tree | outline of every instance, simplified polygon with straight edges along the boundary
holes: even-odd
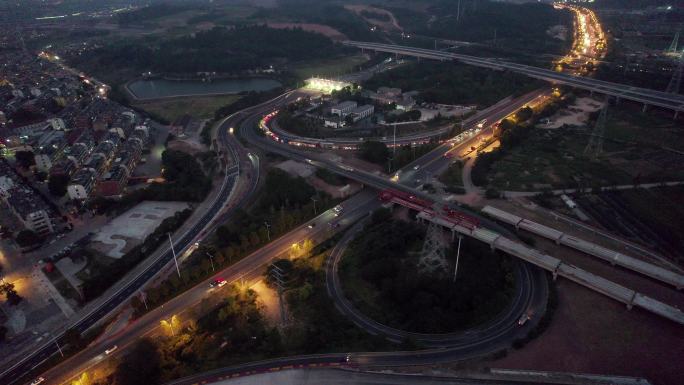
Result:
[[[69,176],[62,174],[51,175],[48,179],[48,189],[51,195],[58,197],[61,197],[65,195],[67,191],[67,187],[70,180]]]
[[[117,385],[146,385],[159,383],[161,373],[160,362],[160,356],[156,344],[151,340],[146,338],[141,340],[133,347],[129,353],[125,355],[121,361],[117,366],[114,375],[114,383]]]
[[[378,164],[384,164],[387,160],[390,154],[389,150],[385,144],[381,142],[373,141],[364,141],[361,145],[359,149],[360,153],[360,157],[365,160]]]
[[[16,286],[12,283],[3,281],[0,285],[0,292],[4,293],[9,304],[13,306],[17,305],[22,301],[22,297],[18,294],[14,288]]]
[[[35,157],[33,152],[31,151],[16,151],[15,156],[16,160],[19,165],[24,168],[28,168],[33,165],[35,164]]]
[[[70,328],[65,331],[64,340],[66,344],[73,348],[78,349],[82,347],[84,341],[83,341],[81,333],[77,330],[73,328]]]
[[[16,237],[16,241],[19,246],[23,247],[27,247],[32,246],[41,242],[41,239],[34,231],[26,229],[19,232]]]

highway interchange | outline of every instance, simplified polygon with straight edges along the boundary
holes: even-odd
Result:
[[[232,210],[243,205],[253,194],[257,187],[259,175],[258,160],[250,154],[248,161],[230,133],[237,126],[243,138],[261,149],[332,171],[340,175],[356,180],[373,189],[397,189],[431,201],[436,198],[418,189],[421,175],[435,175],[449,165],[451,152],[466,149],[479,141],[482,134],[491,133],[492,124],[530,103],[548,96],[549,90],[540,90],[496,104],[464,122],[465,130],[477,130],[478,134],[459,142],[447,141],[402,169],[394,178],[351,168],[313,152],[302,151],[290,145],[273,140],[257,130],[263,116],[303,96],[298,91],[289,91],[269,101],[233,114],[222,121],[217,134],[222,147],[229,151],[236,164],[227,168],[218,194],[197,221],[173,241],[178,255],[209,234],[212,227],[229,217]],[[546,305],[547,289],[546,278],[542,270],[523,262],[517,262],[518,289],[510,307],[489,324],[464,333],[437,335],[410,335],[431,349],[413,352],[343,353],[283,358],[220,369],[172,382],[181,384],[215,380],[232,374],[293,365],[317,365],[386,366],[446,362],[485,354],[506,346],[522,335],[537,322],[543,311],[536,312],[533,321],[520,328],[516,322],[522,313],[531,308],[540,309]],[[262,248],[136,320],[119,333],[93,343],[72,357],[43,374],[52,383],[62,383],[97,365],[109,356],[102,353],[114,344],[120,348],[113,356],[118,355],[142,336],[158,332],[160,321],[175,315],[189,315],[192,307],[219,290],[209,288],[209,284],[219,276],[230,282],[248,282],[259,278],[270,261],[287,253],[292,244],[308,239],[320,242],[352,226],[380,205],[373,193],[367,190],[342,203],[345,209],[338,218],[330,210],[266,245]],[[484,59],[417,48],[358,42],[345,42],[350,45],[365,49],[443,60],[459,60],[469,64],[498,69],[504,68],[534,77],[596,91],[680,111],[684,109],[684,100],[677,96],[598,81],[492,59]],[[173,257],[169,248],[147,261],[146,267],[122,284],[115,293],[102,300],[97,307],[71,326],[80,332],[84,332],[97,324],[123,305],[170,263]],[[359,227],[347,232],[332,253],[327,272],[329,294],[337,303],[338,309],[360,327],[372,334],[380,334],[396,342],[405,339],[409,334],[376,323],[356,311],[342,295],[335,270],[345,246]],[[1,383],[13,384],[59,351],[57,345],[50,342],[0,374]],[[233,197],[240,167],[247,170],[248,190],[237,198]],[[333,221],[340,223],[339,229],[323,225],[309,228],[308,223],[324,224]],[[501,230],[501,226],[484,219],[483,225]],[[489,122],[480,130],[477,126],[483,119]]]
[[[199,301],[207,292],[208,283],[217,276],[223,276],[230,281],[253,278],[261,275],[261,270],[271,259],[287,250],[291,245],[304,239],[321,239],[332,235],[326,226],[316,226],[314,230],[301,226],[220,273],[198,285],[193,289],[175,298],[163,306],[152,311],[129,326],[124,332],[106,340],[96,342],[73,357],[44,374],[46,378],[66,380],[101,361],[103,357],[102,352],[110,346],[116,345],[122,348],[158,327],[160,320],[165,319]],[[393,182],[387,178],[357,170],[349,171],[325,160],[313,160],[313,155],[299,152],[289,146],[274,142],[257,133],[258,122],[263,115],[300,97],[296,92],[288,92],[262,105],[239,112],[226,119],[219,129],[219,136],[225,145],[230,127],[238,126],[242,135],[252,142],[271,151],[303,161],[309,159],[317,165],[326,167],[333,171],[360,181],[369,186],[381,188],[400,188],[423,195],[423,193],[407,186]],[[78,330],[86,330],[124,303],[172,259],[172,254],[168,251],[134,279],[123,285],[116,295],[111,297],[101,306],[77,324]],[[222,209],[237,177],[234,166],[229,171],[218,196],[201,220],[179,239],[175,240],[174,246],[179,254],[206,233],[205,228]],[[57,345],[51,342],[1,376],[11,384],[50,356],[57,353]],[[378,204],[374,194],[367,195],[361,194],[342,204],[357,209],[345,210],[339,230],[364,216]],[[452,149],[451,144],[445,144],[405,168],[411,171],[416,164],[435,170],[448,165],[449,160],[443,155]],[[503,103],[484,112],[491,123],[502,118],[540,95],[526,95],[520,98]],[[379,361],[367,361],[385,363],[433,360],[445,352],[441,351],[431,353],[423,352],[417,357],[397,357],[393,353]],[[481,114],[466,122],[472,125],[484,118]],[[332,219],[324,217],[331,213],[324,213],[314,220],[323,222]],[[453,360],[455,356],[450,352],[441,359]],[[414,179],[404,178],[400,180],[413,183]],[[468,146],[471,141],[465,141],[460,145]],[[370,358],[359,357],[360,363]],[[518,315],[527,309],[519,309]],[[253,187],[257,183],[252,179]],[[247,199],[248,194],[240,199]]]

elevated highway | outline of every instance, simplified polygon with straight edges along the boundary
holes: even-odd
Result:
[[[443,61],[457,61],[467,64],[497,70],[507,70],[525,75],[534,78],[587,90],[613,96],[619,99],[624,99],[638,102],[650,106],[655,106],[675,111],[675,116],[680,112],[684,111],[684,95],[669,93],[643,88],[562,73],[547,69],[509,62],[494,58],[482,58],[474,56],[413,47],[368,42],[346,41],[342,44],[361,49],[429,59]]]
[[[684,275],[672,271],[601,246],[567,234],[552,228],[529,220],[507,212],[491,206],[484,206],[482,212],[502,221],[521,229],[525,230],[554,241],[558,244],[570,247],[601,259],[614,265],[618,265],[673,286],[678,289],[684,288]]]

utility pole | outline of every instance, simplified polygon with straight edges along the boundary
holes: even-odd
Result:
[[[177,273],[180,279],[180,272],[178,263],[177,258],[173,244],[170,233],[167,233],[169,241],[171,246],[171,250],[173,255],[174,260],[177,271]]]
[[[312,202],[313,200],[314,210],[314,215],[317,215],[316,205],[316,201],[318,201],[314,198],[316,197],[311,197]]]
[[[460,255],[460,246],[461,248],[462,235],[459,234],[458,238],[457,255],[454,273],[453,282],[456,282],[456,279],[459,261]]]
[[[212,271],[213,272],[215,272],[213,261],[213,256],[208,252],[206,252],[206,253],[210,260]]]
[[[146,294],[144,292],[140,291],[140,295],[143,302],[146,310],[150,310],[148,308],[148,306],[146,302]]]
[[[457,13],[456,22],[458,23],[460,20],[461,4],[461,0],[458,0],[457,9]]]
[[[267,238],[270,243],[270,229],[271,225],[267,222],[265,220],[264,224],[267,230]]]

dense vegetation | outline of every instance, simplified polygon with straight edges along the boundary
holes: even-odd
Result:
[[[145,39],[118,41],[98,49],[86,55],[72,56],[68,58],[71,65],[86,72],[107,76],[108,71],[127,69],[132,69],[138,74],[147,71],[173,73],[192,73],[200,71],[212,71],[237,74],[246,71],[286,61],[299,61],[331,57],[339,53],[341,48],[335,45],[325,36],[296,29],[273,29],[262,26],[245,26],[227,29],[220,27],[190,35],[163,40]]]
[[[363,19],[352,12],[339,5],[317,0],[282,0],[278,2],[278,6],[273,8],[265,8],[253,15],[253,18],[268,20],[283,20],[295,22],[315,23],[327,25],[339,31],[350,39],[365,41],[378,39],[377,35],[370,31],[370,26]]]
[[[389,211],[382,209],[373,214],[371,221],[351,244],[342,262],[340,271],[348,297],[365,313],[379,322],[407,331],[432,333],[456,331],[485,322],[500,312],[507,304],[514,286],[511,259],[491,251],[487,245],[468,239],[463,240],[456,283],[451,276],[423,273],[416,268],[424,231],[415,223],[392,219]],[[448,257],[451,264],[455,261],[456,250],[449,250]]]
[[[544,84],[524,76],[508,72],[498,72],[455,63],[427,62],[418,62],[376,75],[364,83],[364,89],[376,89],[382,86],[392,85],[406,91],[420,91],[416,101],[423,102],[449,104],[476,104],[484,106],[489,106],[510,95],[520,95]]]
[[[155,4],[132,11],[120,13],[116,15],[116,21],[120,24],[125,25],[144,22],[160,18],[177,14],[193,8],[191,5],[184,5],[164,3]]]
[[[571,40],[564,42],[553,38],[547,34],[547,30],[556,25],[572,26],[572,17],[569,12],[554,10],[551,4],[533,3],[516,4],[509,2],[503,2],[472,0],[465,0],[458,2],[461,6],[460,13],[457,9],[457,2],[450,0],[441,0],[428,9],[428,13],[436,18],[417,25],[411,19],[413,14],[405,12],[395,13],[401,24],[412,27],[412,32],[418,35],[461,41],[476,42],[506,50],[513,54],[517,51],[533,52],[537,55],[541,53],[561,54],[566,51]]]

